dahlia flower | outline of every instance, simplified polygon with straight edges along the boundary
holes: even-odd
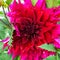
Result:
[[[18,2],[16,2],[16,0],[14,0],[14,1],[10,6],[10,12],[8,12],[8,16],[10,17],[10,22],[13,24],[14,28],[13,34],[12,37],[13,37],[12,40],[12,46],[9,47],[9,52],[7,53],[12,54],[13,60],[16,56],[20,56],[21,58],[21,60],[42,60],[50,55],[53,55],[54,53],[50,51],[45,50],[37,46],[41,46],[43,44],[48,43],[46,44],[53,43],[53,40],[54,42],[56,38],[57,39],[60,34],[60,24],[57,24],[58,21],[59,23],[60,17],[59,19],[60,15],[60,7],[52,8],[47,8],[45,2],[45,0],[38,0],[35,6],[32,5],[31,0],[24,0],[23,4],[21,1],[22,0],[18,0]]]

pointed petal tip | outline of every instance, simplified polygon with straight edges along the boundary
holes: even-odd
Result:
[[[46,3],[45,0],[38,0],[36,4],[37,8],[38,6],[44,8],[46,7]]]

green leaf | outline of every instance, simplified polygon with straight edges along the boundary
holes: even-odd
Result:
[[[60,49],[57,49],[57,53],[60,54]]]
[[[4,39],[6,35],[5,29],[6,29],[4,25],[0,22],[0,39]]]
[[[0,38],[1,40],[9,36],[11,36],[11,30],[4,25],[6,24],[3,24],[0,20]],[[9,23],[5,20],[2,21],[6,22],[7,25]]]
[[[3,7],[7,8],[8,6],[8,4],[4,2],[3,5]]]
[[[6,0],[6,3],[9,5],[12,1],[13,0]]]
[[[60,57],[58,53],[56,51],[56,60],[60,60]]]
[[[47,7],[51,8],[54,7],[59,6],[58,0],[46,0]]]
[[[13,60],[20,60],[20,57],[18,56]]]
[[[59,60],[60,58],[60,54],[58,54]]]
[[[1,42],[0,42],[0,55],[2,52],[3,43]]]
[[[56,51],[53,45],[51,44],[47,45],[49,44],[43,44],[43,45],[38,47],[45,49],[49,51],[54,51],[55,52]]]
[[[0,10],[0,14],[3,14],[2,10],[1,12]]]
[[[35,5],[37,1],[38,0],[31,0],[33,5]]]
[[[50,57],[46,58],[46,60],[56,60],[56,56],[48,56]]]
[[[58,0],[59,5],[60,4],[60,0]]]
[[[3,11],[0,11],[0,18],[4,17],[4,15]]]
[[[6,35],[4,31],[0,31],[0,39],[1,39],[5,38],[5,34]]]
[[[1,53],[0,56],[0,60],[12,60],[12,57],[10,56],[6,53]]]

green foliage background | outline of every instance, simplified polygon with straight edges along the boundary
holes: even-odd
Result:
[[[12,33],[11,31],[13,31],[9,28],[8,27],[10,26],[9,21],[8,22],[4,14],[2,7],[4,7],[5,12],[9,10],[8,9],[9,4],[13,1],[11,0],[1,0],[3,1],[3,5],[1,6],[0,7],[0,20],[1,18],[0,23],[0,40],[1,40],[7,37],[8,36],[9,36],[11,37]],[[7,48],[4,50],[2,50],[3,43],[0,42],[0,60],[12,60],[12,57],[7,54]],[[47,7],[50,8],[55,7],[60,5],[60,0],[46,0]],[[45,45],[41,46],[41,47],[50,51],[52,50],[55,51],[54,47],[51,45],[47,46],[49,45]],[[46,60],[60,60],[60,58],[57,56],[51,56],[46,59]],[[33,5],[35,5],[36,1],[37,0],[32,0]],[[18,56],[15,60],[19,60]],[[58,50],[59,52],[60,52],[60,50]],[[2,21],[1,22],[1,20],[2,20]],[[51,48],[48,48],[49,47]],[[58,59],[56,59],[56,58],[57,58]],[[59,53],[59,54],[60,54],[60,53]]]

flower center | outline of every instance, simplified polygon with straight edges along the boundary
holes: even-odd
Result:
[[[21,21],[20,25],[20,29],[19,29],[21,36],[22,37],[26,37],[27,39],[31,39],[39,36],[40,34],[39,35],[40,29],[40,24],[37,23],[33,21],[32,22],[28,20],[24,20],[26,21]]]

